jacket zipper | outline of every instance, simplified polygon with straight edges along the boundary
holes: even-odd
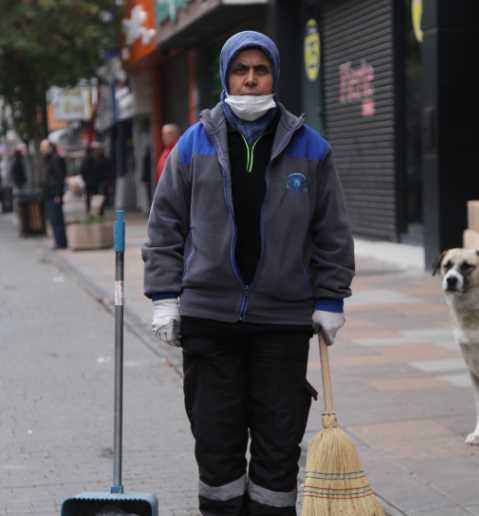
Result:
[[[224,183],[224,190],[225,202],[232,218],[234,230],[233,239],[230,246],[230,259],[234,273],[240,283],[243,287],[243,293],[240,305],[240,320],[244,320],[248,306],[249,293],[250,285],[244,284],[238,271],[234,252],[237,238],[236,237],[236,224],[234,216],[234,211],[230,205],[228,198],[226,184],[226,175],[222,167],[220,167],[222,172]],[[261,254],[257,265],[259,266],[264,253],[264,207],[269,188],[269,181],[268,166],[265,172],[266,191],[261,210],[260,221],[261,249]],[[254,162],[254,151],[255,147],[262,137],[261,135],[250,147],[244,136],[240,133],[241,136],[246,147],[247,156],[246,165],[246,173],[252,173]],[[254,284],[254,277],[252,282]]]
[[[241,301],[240,310],[240,321],[244,320],[248,305],[249,285],[244,285],[243,296]]]
[[[244,284],[237,267],[235,255],[235,247],[237,238],[236,235],[236,224],[234,216],[234,211],[229,203],[227,189],[226,174],[222,166],[220,164],[220,168],[224,183],[224,193],[225,203],[233,221],[233,237],[230,244],[230,260],[234,274],[242,287],[243,291],[240,306],[239,320],[244,320],[248,304],[249,285]]]
[[[240,320],[244,319],[247,310],[250,285],[244,284],[238,271],[234,252],[236,241],[236,224],[233,210],[228,200],[227,189],[226,174],[220,160],[220,168],[224,183],[224,191],[225,203],[229,211],[233,221],[233,238],[230,245],[230,260],[234,274],[243,288],[243,295],[240,304]],[[269,188],[269,176],[268,174],[269,164],[265,172],[266,190],[260,217],[261,245],[261,254],[258,263],[257,271],[262,261],[264,253],[264,235],[265,231],[264,216],[264,208]],[[247,150],[247,172],[251,172],[253,167],[254,159],[254,148],[261,137],[256,140],[252,146],[251,151],[245,138],[241,135],[246,146]],[[286,145],[281,145],[279,151],[275,155],[271,154],[270,163],[283,151]],[[302,125],[303,121],[294,128],[295,133]],[[251,284],[254,284],[256,277],[256,273]],[[218,148],[222,147],[218,144]]]
[[[241,136],[246,147],[247,158],[246,161],[246,173],[252,173],[254,162],[254,150],[258,142],[261,140],[262,136],[261,136],[250,146],[244,136],[240,133]],[[243,285],[244,289],[243,291],[243,295],[240,306],[240,321],[244,320],[248,306],[249,289],[249,285]],[[262,246],[263,248],[263,232],[260,227]]]
[[[266,188],[265,195],[261,209],[260,220],[260,227],[261,249],[260,259],[258,260],[257,269],[258,269],[264,253],[264,235],[265,231],[264,226],[264,209],[269,189],[269,173],[268,175],[269,165],[268,165],[265,172],[265,178]],[[241,136],[245,144],[247,152],[247,160],[246,169],[247,173],[252,173],[254,162],[254,151],[255,147],[262,137],[261,135],[250,147],[247,141],[241,133]],[[240,310],[240,320],[244,320],[247,310],[250,285],[244,285],[243,297],[241,301]],[[256,274],[252,281],[251,286],[255,282]]]
[[[240,310],[240,320],[244,320],[248,306],[248,302],[249,294],[250,287],[254,285],[257,275],[258,270],[263,258],[265,241],[264,236],[265,232],[264,213],[264,207],[266,203],[267,197],[269,190],[269,176],[268,171],[270,166],[268,165],[265,172],[266,190],[262,208],[261,207],[260,222],[261,250],[260,258],[259,258],[255,275],[252,281],[249,285],[244,285],[243,296],[241,301]]]

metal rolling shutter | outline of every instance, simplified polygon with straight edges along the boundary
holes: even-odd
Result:
[[[332,146],[337,166],[344,189],[349,214],[356,235],[393,240],[397,239],[394,104],[394,65],[393,12],[392,0],[335,0],[321,2],[321,30],[323,46],[322,71],[323,75],[326,127],[326,135]],[[372,67],[374,73],[373,86],[374,115],[362,116],[362,101],[346,101],[340,102],[340,66],[351,62],[351,68],[357,71],[363,65]]]

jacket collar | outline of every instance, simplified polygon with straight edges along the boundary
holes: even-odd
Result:
[[[278,102],[278,107],[280,111],[280,115],[273,144],[271,156],[271,160],[275,159],[287,147],[293,136],[304,124],[304,115],[297,117],[286,109],[282,104]],[[209,136],[220,145],[223,154],[227,154],[227,126],[221,102],[220,102],[210,110],[208,109],[202,111],[200,115],[200,120]]]

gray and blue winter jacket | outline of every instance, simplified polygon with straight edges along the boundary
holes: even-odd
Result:
[[[229,322],[244,321],[263,324],[310,325],[316,299],[334,303],[350,295],[350,286],[354,273],[353,239],[345,210],[342,191],[335,169],[329,144],[315,131],[279,104],[281,114],[274,139],[270,161],[266,171],[266,193],[261,212],[261,256],[251,285],[243,284],[235,259],[236,229],[231,189],[231,180],[227,140],[227,128],[221,102],[214,109],[202,111],[200,120],[185,132],[171,153],[156,189],[148,223],[148,240],[142,251],[145,267],[145,295],[153,299],[180,296],[180,315]]]

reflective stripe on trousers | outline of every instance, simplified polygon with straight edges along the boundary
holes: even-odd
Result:
[[[293,507],[296,505],[297,493],[297,489],[294,489],[288,492],[283,492],[273,491],[262,487],[249,480],[248,485],[248,494],[250,499],[260,504],[268,506],[280,508],[289,507]]]
[[[282,508],[295,506],[297,497],[297,488],[287,492],[283,492],[273,491],[262,487],[250,480],[248,483],[245,475],[234,481],[220,486],[211,486],[201,481],[199,483],[199,495],[210,500],[221,501],[227,501],[244,495],[247,490],[250,499],[260,504],[272,507]]]
[[[227,501],[244,495],[246,491],[246,486],[247,482],[246,475],[243,476],[232,482],[219,486],[211,486],[205,483],[200,480],[199,485],[199,496],[212,500],[219,501]]]

